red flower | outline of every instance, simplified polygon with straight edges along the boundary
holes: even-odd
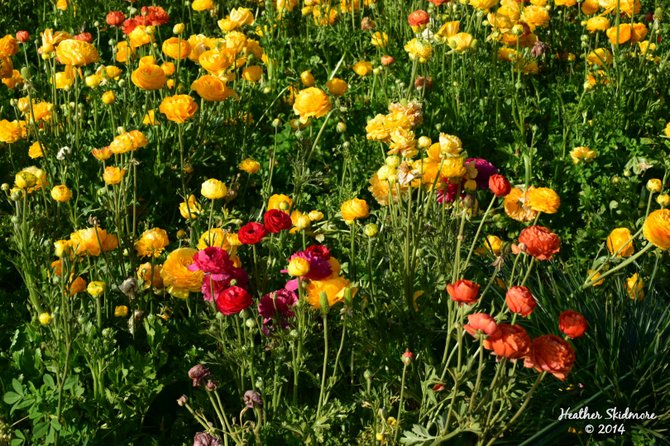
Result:
[[[87,32],[83,32],[73,37],[76,40],[78,40],[90,43],[93,41],[93,36],[91,33]]]
[[[330,253],[329,249],[324,245],[311,245],[305,249],[305,252],[310,253],[316,256],[325,260],[329,260],[331,256]]]
[[[440,6],[444,3],[448,2],[450,0],[428,0],[428,1],[436,6]]]
[[[123,22],[122,26],[122,30],[125,35],[129,35],[137,26],[143,25],[145,24],[143,18],[139,17],[141,18],[133,18],[127,19]]]
[[[394,63],[395,59],[393,56],[388,55],[384,55],[381,57],[381,61],[382,65],[387,66],[392,65],[390,64]]]
[[[499,324],[497,330],[485,340],[483,344],[484,348],[491,350],[498,356],[513,359],[521,358],[527,355],[529,351],[531,342],[530,338],[524,329],[517,325],[503,324]]]
[[[485,313],[475,313],[468,315],[468,323],[463,327],[468,333],[474,337],[476,337],[477,332],[482,332],[488,335],[492,335],[497,329],[497,325],[494,319],[489,315]]]
[[[23,43],[27,42],[30,38],[30,33],[27,31],[23,30],[16,32],[16,40],[21,43]]]
[[[408,18],[408,22],[410,26],[421,26],[425,25],[429,22],[430,18],[429,14],[423,10],[417,10],[409,14]]]
[[[547,228],[540,226],[531,226],[521,231],[519,238],[519,242],[525,244],[525,252],[539,260],[550,260],[552,256],[560,251],[560,238],[554,233]]]
[[[401,360],[404,365],[407,366],[415,359],[415,355],[410,351],[406,350],[401,357]]]
[[[558,336],[551,334],[547,334],[539,337],[533,340],[530,352],[524,362],[524,367],[533,368],[540,372],[546,371],[550,373],[560,380],[565,380],[571,369],[575,361],[575,352],[571,345],[565,340]]]
[[[529,289],[524,286],[512,286],[507,292],[505,301],[508,307],[511,311],[524,317],[529,316],[533,311],[537,304],[537,303]]]
[[[111,26],[120,26],[125,20],[125,15],[123,12],[119,11],[112,11],[107,14],[106,19],[106,23]]]
[[[480,286],[472,281],[464,279],[461,279],[454,283],[447,285],[447,291],[452,300],[456,302],[468,304],[472,304],[476,302]]]
[[[559,317],[559,328],[563,333],[572,339],[583,336],[588,327],[587,319],[580,313],[573,310],[565,310]]]
[[[499,174],[494,174],[490,176],[488,184],[490,189],[496,197],[501,197],[505,196],[511,192],[511,186],[509,182],[503,175]]]
[[[158,6],[146,6],[141,8],[141,14],[145,19],[146,25],[157,26],[163,25],[169,22],[170,17],[167,13],[162,7]]]
[[[217,295],[215,300],[218,310],[225,315],[233,315],[238,313],[252,305],[253,301],[252,298],[247,291],[242,288],[235,286],[231,286]]]
[[[241,243],[251,245],[259,243],[267,233],[266,229],[262,224],[255,222],[249,222],[240,228],[238,232],[238,236]]]
[[[292,222],[290,216],[284,212],[280,210],[276,209],[271,209],[264,214],[264,223],[265,227],[269,232],[273,233],[277,233],[283,230],[289,230],[292,226]]]

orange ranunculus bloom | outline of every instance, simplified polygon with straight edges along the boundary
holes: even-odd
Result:
[[[167,79],[164,71],[160,66],[153,64],[140,64],[138,68],[132,72],[131,80],[134,85],[144,90],[157,90],[165,86]]]
[[[550,214],[555,214],[560,206],[560,199],[557,193],[551,189],[542,187],[540,188],[530,187],[526,193],[526,203],[529,208],[534,211]]]
[[[494,318],[488,314],[484,313],[475,313],[468,315],[468,323],[462,327],[472,336],[476,336],[477,332],[481,332],[487,335],[492,335],[497,329],[497,324]]]
[[[191,89],[196,91],[200,97],[207,101],[222,101],[228,98],[237,96],[236,92],[230,88],[227,87],[225,82],[215,76],[209,75],[204,75],[192,82]]]
[[[524,329],[520,325],[498,324],[497,329],[494,333],[484,340],[483,347],[493,351],[495,355],[511,359],[518,359],[527,355],[529,351],[531,342],[530,338]]]
[[[513,219],[522,222],[527,222],[532,220],[537,216],[537,212],[531,209],[528,205],[525,192],[520,189],[515,187],[504,197],[504,208],[507,215]]]
[[[118,247],[118,238],[112,234],[108,234],[106,230],[97,227],[78,230],[70,235],[70,243],[75,254],[82,255],[99,256],[103,252],[111,251]]]
[[[643,225],[643,234],[646,239],[655,246],[663,250],[670,249],[670,209],[660,209],[649,214]]]
[[[625,228],[615,228],[609,235],[607,239],[607,247],[610,254],[619,257],[630,257],[634,252],[634,245],[632,239],[632,235],[629,229]]]
[[[26,125],[25,121],[8,121],[4,119],[0,121],[0,142],[11,144],[23,139],[27,136],[26,129]]]
[[[1,38],[0,39],[0,58],[8,58],[14,56],[18,51],[18,43],[15,37],[9,34],[8,34]]]
[[[126,63],[130,61],[130,59],[135,52],[135,48],[131,46],[130,47],[126,41],[122,41],[117,43],[115,61],[122,63]]]
[[[184,299],[188,297],[189,292],[196,292],[200,291],[204,275],[201,270],[191,271],[187,267],[194,262],[193,257],[198,251],[192,248],[178,248],[170,253],[164,263],[161,272],[164,284],[169,294],[176,297]]]
[[[540,226],[531,226],[521,231],[519,238],[519,242],[524,244],[526,253],[539,260],[550,260],[552,256],[560,251],[560,238],[554,233],[547,228]]]
[[[350,281],[343,277],[334,277],[331,276],[323,280],[311,280],[307,288],[307,292],[306,301],[312,306],[318,309],[321,308],[321,292],[325,293],[330,307],[344,300],[346,290],[350,287]],[[356,288],[351,288],[352,296],[356,294],[357,290]]]
[[[524,317],[528,317],[533,311],[537,304],[537,302],[528,288],[524,286],[513,286],[507,290],[505,301],[507,306],[511,311]]]
[[[354,199],[343,202],[341,206],[341,210],[342,216],[346,223],[350,223],[357,219],[361,219],[369,217],[369,207],[366,201],[358,198],[354,198]]]
[[[461,279],[453,283],[447,285],[446,289],[452,300],[461,304],[474,304],[477,300],[480,286],[472,281],[465,279]]]
[[[103,179],[106,185],[115,185],[120,183],[128,170],[114,166],[106,166],[103,175]]]
[[[310,87],[299,92],[296,97],[293,106],[295,114],[299,115],[301,123],[306,123],[311,117],[318,118],[325,116],[331,109],[332,105],[328,97],[324,91],[315,87]]]
[[[148,141],[144,135],[137,130],[132,130],[134,131],[124,133],[115,137],[111,144],[108,146],[112,154],[121,154],[136,150],[147,145]]]
[[[611,12],[618,10],[623,13],[630,17],[635,14],[639,13],[641,9],[641,5],[640,0],[599,0],[599,5],[605,10],[603,14],[608,14]]]
[[[157,289],[162,289],[164,285],[163,283],[163,279],[161,275],[162,265],[158,264],[153,265],[153,275],[152,272],[152,266],[150,262],[146,262],[138,267],[137,274],[138,279],[142,280],[142,286],[145,290],[153,286],[153,287]]]
[[[166,115],[167,119],[180,124],[193,117],[197,111],[198,107],[193,98],[189,95],[176,95],[164,98],[159,107],[160,112]]]
[[[72,281],[69,287],[69,296],[73,296],[86,290],[87,286],[87,281],[80,276],[78,277]]]
[[[11,58],[0,58],[0,78],[5,78],[10,76],[13,72],[13,64]]]
[[[135,249],[138,256],[143,257],[151,256],[156,257],[160,256],[165,247],[169,244],[169,240],[167,232],[165,230],[158,228],[153,228],[146,231],[141,235],[140,239],[135,242]]]
[[[84,66],[98,61],[99,57],[97,49],[91,44],[84,41],[72,39],[68,39],[61,41],[56,49],[56,54],[58,61],[66,65],[77,66]]]
[[[226,70],[232,66],[235,60],[235,56],[233,52],[225,48],[221,48],[219,49],[213,49],[202,52],[198,59],[198,63],[207,71],[211,74],[218,76],[224,74]]]
[[[523,363],[525,367],[533,368],[540,372],[549,372],[557,378],[561,380],[565,380],[571,369],[575,361],[575,353],[573,347],[561,337],[552,334],[548,334],[539,337],[533,340],[531,345],[530,352]]]
[[[189,56],[190,51],[190,47],[189,42],[185,40],[177,37],[173,37],[164,41],[162,47],[162,52],[169,57],[173,59],[183,59]]]

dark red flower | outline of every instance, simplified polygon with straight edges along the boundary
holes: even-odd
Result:
[[[305,249],[305,253],[306,252],[310,253],[325,260],[329,260],[331,256],[330,253],[329,249],[324,245],[311,245]]]
[[[124,13],[120,11],[112,11],[107,14],[106,19],[106,23],[111,26],[120,26],[124,22],[126,18]]]
[[[271,209],[264,214],[264,223],[265,227],[269,232],[273,233],[277,233],[283,230],[289,230],[292,226],[292,222],[290,216],[284,212],[280,210],[276,209]]]
[[[249,222],[240,228],[238,232],[238,236],[241,243],[251,245],[259,243],[263,239],[267,233],[266,229],[262,224],[255,222]]]
[[[232,286],[224,290],[217,295],[215,300],[218,310],[225,315],[233,315],[238,313],[252,305],[253,301],[251,296],[247,291],[240,287],[236,286]]]

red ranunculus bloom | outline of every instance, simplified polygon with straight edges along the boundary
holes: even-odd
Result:
[[[454,283],[446,285],[447,291],[452,300],[460,303],[471,304],[476,303],[480,286],[472,281],[465,279],[461,279]]]
[[[438,7],[445,3],[446,3],[450,0],[427,0],[431,3]]]
[[[531,343],[530,338],[524,329],[518,325],[502,324],[498,324],[496,331],[486,339],[483,344],[484,348],[491,350],[498,356],[513,359],[518,359],[527,355],[529,351]]]
[[[507,292],[505,301],[508,307],[511,311],[524,317],[530,316],[537,304],[532,294],[528,288],[524,286],[512,286]]]
[[[560,251],[560,238],[546,227],[538,226],[531,226],[521,231],[519,238],[519,241],[525,245],[525,252],[539,260],[550,260],[552,256]]]
[[[289,230],[292,226],[292,222],[290,216],[284,212],[280,210],[276,209],[271,209],[264,214],[264,223],[265,227],[269,232],[273,233],[277,233],[283,230]]]
[[[238,235],[239,239],[241,243],[250,245],[259,243],[267,233],[266,229],[262,224],[255,222],[249,222],[240,228]]]
[[[508,195],[511,190],[511,186],[509,182],[503,175],[499,174],[494,174],[489,177],[488,185],[490,189],[494,195],[498,197],[502,197]]]
[[[26,43],[30,38],[30,34],[29,32],[25,30],[21,30],[16,33],[16,40],[21,43]]]
[[[539,337],[533,340],[530,351],[524,362],[525,367],[533,368],[540,372],[546,371],[550,373],[560,380],[565,380],[571,369],[575,361],[575,353],[573,348],[567,341],[560,337],[552,334],[548,334]]]
[[[170,18],[166,11],[162,7],[158,6],[144,6],[141,10],[141,14],[145,19],[147,25],[155,26],[159,26],[168,23]]]
[[[120,11],[112,11],[107,14],[106,19],[106,23],[111,26],[119,26],[124,22],[126,18],[124,13]]]
[[[122,27],[122,31],[125,35],[129,35],[137,26],[143,25],[145,24],[143,18],[139,17],[138,17],[127,19],[123,22]]]
[[[492,335],[497,329],[497,325],[493,317],[488,314],[484,313],[474,313],[469,315],[468,316],[468,324],[464,325],[464,329],[471,335],[474,337],[476,336],[477,332],[481,332],[487,335]]]
[[[563,333],[572,339],[583,336],[588,327],[587,319],[580,313],[573,310],[565,310],[559,317],[559,328]]]
[[[240,287],[236,286],[231,286],[218,294],[215,299],[218,310],[225,315],[233,315],[238,313],[252,305],[253,301],[252,298],[247,291]]]
[[[78,40],[90,43],[93,41],[93,36],[91,33],[87,32],[82,32],[74,37],[75,40]]]

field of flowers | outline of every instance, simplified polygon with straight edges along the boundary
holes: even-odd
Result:
[[[663,0],[166,0],[152,3],[148,0],[0,0],[0,445],[483,445],[670,445],[670,6]]]

